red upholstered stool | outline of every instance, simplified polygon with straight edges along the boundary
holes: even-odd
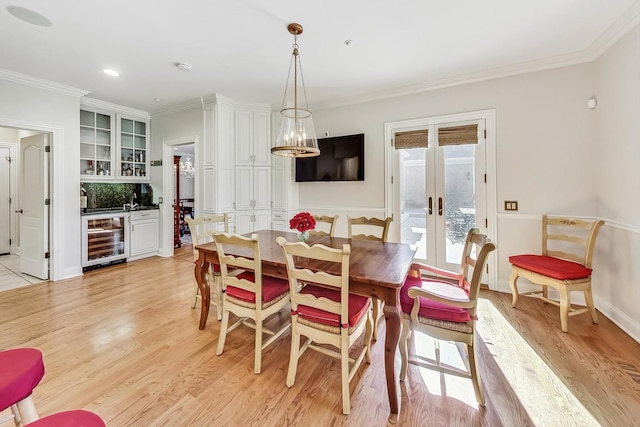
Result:
[[[17,426],[22,422],[27,423],[38,420],[38,415],[31,395],[33,390],[40,382],[44,374],[44,366],[42,354],[39,350],[31,348],[20,348],[0,351],[0,412],[10,407]]]
[[[30,427],[105,427],[106,425],[102,419],[97,415],[91,412],[83,410],[72,410],[51,415],[40,419],[26,425]]]

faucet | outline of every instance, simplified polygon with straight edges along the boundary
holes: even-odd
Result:
[[[132,193],[130,203],[125,203],[123,206],[123,210],[133,210],[137,208],[138,206],[138,204],[134,202],[137,197],[136,193]]]

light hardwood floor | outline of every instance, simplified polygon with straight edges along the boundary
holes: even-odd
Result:
[[[289,390],[285,384],[290,342],[288,334],[264,352],[262,374],[253,374],[253,332],[244,327],[229,334],[223,355],[215,356],[219,325],[213,312],[204,331],[198,330],[199,309],[191,309],[194,282],[191,245],[184,245],[174,258],[151,258],[89,272],[80,278],[0,292],[0,349],[24,346],[38,347],[44,353],[46,374],[33,397],[41,415],[82,407],[100,414],[109,426],[274,426],[289,425],[312,426],[342,425],[357,426],[382,426],[387,424],[388,405],[384,372],[384,342],[372,344],[372,364],[362,366],[351,385],[352,413],[348,416],[341,415],[340,362],[313,351],[302,356],[295,385]],[[511,295],[483,292],[480,308],[480,364],[487,403],[484,409],[477,408],[470,380],[438,374],[410,366],[407,381],[401,385],[401,410],[398,426],[558,426],[581,425],[627,426],[638,425],[640,418],[640,346],[601,315],[599,325],[591,325],[588,315],[570,318],[570,334],[560,332],[558,309],[524,297],[516,310],[510,307]],[[461,363],[455,347],[444,342],[442,355],[453,363]],[[432,352],[431,340],[419,336],[418,350]],[[274,322],[286,321],[289,315],[285,310]],[[379,336],[384,338],[384,321],[379,322]]]

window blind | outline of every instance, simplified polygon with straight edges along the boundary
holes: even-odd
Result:
[[[403,132],[399,132],[395,134],[395,139],[394,143],[395,149],[405,149],[420,148],[424,148],[428,147],[428,129],[423,129],[421,130],[407,131]]]
[[[473,124],[471,125],[466,125],[440,128],[438,131],[438,140],[439,146],[474,144],[478,143],[478,124]]]

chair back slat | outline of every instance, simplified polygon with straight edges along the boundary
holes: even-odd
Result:
[[[551,256],[576,262],[587,268],[591,268],[592,259],[595,242],[600,227],[604,224],[604,220],[587,220],[564,217],[543,215],[542,226],[542,255]]]
[[[353,218],[348,215],[348,237],[355,239],[372,240],[386,242],[388,241],[388,236],[390,225],[392,221],[391,216],[383,219],[372,217],[368,218],[364,217]],[[366,231],[355,235],[356,227],[359,230],[364,230]],[[365,234],[372,231],[379,233],[377,234]]]
[[[252,292],[256,295],[256,301],[261,301],[262,293],[262,270],[258,238],[257,234],[253,234],[250,238],[239,235],[234,235],[226,233],[213,233],[213,235],[220,264],[221,278],[224,286],[232,286]],[[243,278],[236,277],[239,272],[235,270],[249,270],[254,272],[255,283]],[[233,254],[227,253],[226,249],[234,247]],[[242,251],[242,255],[237,253]]]
[[[346,244],[340,249],[332,248],[319,244],[310,246],[302,242],[289,243],[283,237],[279,237],[275,240],[283,249],[289,278],[291,303],[292,310],[296,311],[299,304],[316,308],[340,315],[342,324],[348,323],[349,264],[350,252],[350,245]],[[323,297],[318,298],[309,294],[301,294],[300,292],[307,283],[331,288],[340,291],[341,296],[339,303]],[[324,261],[332,265],[331,271],[313,270],[307,268],[311,261]],[[340,271],[335,275],[333,271]]]
[[[214,241],[213,240],[212,234],[216,232],[229,232],[229,222],[228,215],[227,213],[219,215],[209,215],[193,218],[187,217],[186,219],[192,239],[194,255],[194,259],[197,259],[199,255],[197,249],[194,248],[198,245]]]
[[[309,231],[310,235],[323,236],[327,236],[334,237],[338,216],[338,215],[333,216],[317,215],[313,215],[316,222],[316,226],[323,224],[328,224],[329,231],[315,229]]]

